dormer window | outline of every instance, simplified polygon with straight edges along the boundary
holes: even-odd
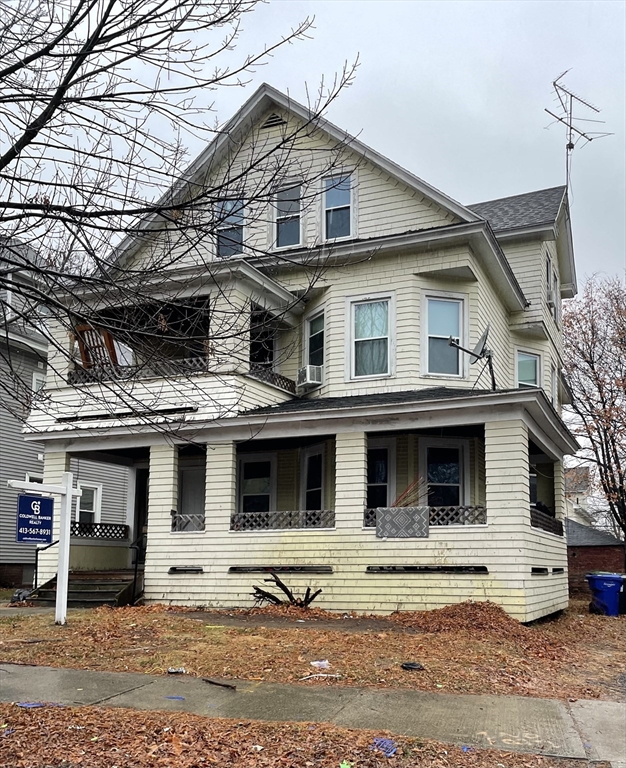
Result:
[[[301,186],[297,185],[292,187],[283,189],[278,191],[276,197],[276,246],[280,248],[299,245],[301,237],[300,234],[301,226]]]
[[[243,253],[243,235],[245,202],[241,199],[220,200],[216,205],[215,210],[217,222],[217,258],[224,258]]]
[[[351,233],[351,208],[352,204],[351,197],[351,176],[339,176],[324,179],[324,234],[326,240],[349,237]]]

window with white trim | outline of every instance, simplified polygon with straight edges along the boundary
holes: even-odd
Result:
[[[239,511],[245,513],[253,513],[274,511],[276,505],[275,498],[275,483],[276,479],[275,466],[275,457],[267,454],[240,457],[239,486]]]
[[[324,483],[324,450],[323,446],[316,446],[304,450],[302,455],[303,457],[302,475],[303,479],[302,490],[302,508],[305,510],[324,510],[324,495],[323,491]]]
[[[555,408],[558,408],[558,380],[556,367],[553,364],[551,367],[551,401]]]
[[[324,179],[324,192],[323,196],[324,208],[324,240],[350,237],[352,231],[352,203],[351,178],[348,174]]]
[[[245,201],[241,199],[225,199],[217,202],[215,206],[217,237],[217,246],[216,253],[218,258],[224,258],[243,253],[243,240]]]
[[[32,375],[32,391],[36,393],[44,387],[46,383],[46,375],[45,371],[35,371]]]
[[[460,351],[449,344],[450,337],[459,345],[463,336],[463,321],[464,303],[462,299],[428,296],[427,301],[427,374],[439,374],[447,376],[462,376],[462,371]]]
[[[307,320],[306,359],[306,364],[320,366],[324,365],[325,315],[322,311]]]
[[[535,354],[519,351],[517,353],[517,379],[519,388],[530,387],[538,387],[540,379],[540,356]]]
[[[276,209],[276,238],[275,236],[276,247],[280,248],[299,245],[301,237],[301,185],[296,185],[277,191],[275,205]]]
[[[94,484],[79,482],[78,487],[82,492],[81,496],[77,498],[76,507],[76,521],[82,523],[100,523],[101,507],[102,486],[99,484]]]
[[[352,333],[351,378],[382,376],[389,375],[391,371],[390,316],[390,298],[374,299],[351,302],[351,329]]]
[[[25,481],[28,482],[34,483],[43,484],[43,477],[44,476],[26,472],[25,475]]]

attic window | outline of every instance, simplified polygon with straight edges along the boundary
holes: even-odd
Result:
[[[286,125],[286,121],[277,113],[272,113],[261,126],[262,129],[267,129],[283,125]]]

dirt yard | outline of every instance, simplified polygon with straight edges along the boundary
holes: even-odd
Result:
[[[181,713],[143,712],[122,709],[64,708],[21,709],[15,704],[0,704],[0,766],[8,768],[142,768],[174,765],[178,768],[195,768],[212,765],[245,768],[377,768],[555,768],[590,768],[591,764],[584,760],[571,760],[457,747],[403,737],[392,737],[386,733],[347,729],[321,724],[266,723],[208,718]],[[389,758],[374,747],[374,738],[392,738],[396,753]],[[610,768],[608,763],[593,762],[593,768]]]
[[[55,627],[52,614],[0,618],[0,661],[74,668],[165,674],[170,667],[184,667],[188,674],[309,685],[337,685],[409,688],[434,692],[483,694],[488,693],[569,699],[592,698],[622,701],[626,699],[626,617],[612,618],[589,615],[586,603],[573,603],[567,612],[555,619],[524,627],[491,603],[467,603],[429,612],[404,613],[386,618],[346,619],[317,610],[303,613],[278,609],[213,613],[176,613],[162,606],[115,609],[104,608],[71,612],[67,627]],[[424,671],[404,671],[400,665],[407,661],[421,663]],[[310,662],[327,659],[331,667],[317,671]],[[337,676],[300,680],[316,672]]]

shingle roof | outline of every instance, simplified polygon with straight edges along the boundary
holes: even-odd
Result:
[[[551,188],[474,204],[467,206],[472,211],[488,221],[494,231],[499,231],[555,223],[566,190],[565,186]]]
[[[571,519],[567,519],[566,524],[567,542],[568,546],[624,546],[625,544],[610,533],[593,528],[589,526],[583,525]]]
[[[347,407],[358,407],[376,405],[398,404],[433,400],[470,398],[475,396],[493,394],[492,390],[472,390],[453,388],[438,387],[418,390],[410,390],[362,395],[342,396],[324,398],[296,399],[279,403],[271,406],[264,406],[246,412],[246,414],[266,414],[330,410]],[[509,391],[520,392],[516,390],[498,390],[498,394]]]

